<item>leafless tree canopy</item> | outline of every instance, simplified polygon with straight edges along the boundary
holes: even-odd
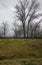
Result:
[[[2,22],[2,26],[4,38],[7,37],[5,35],[7,34],[8,30],[8,26],[7,22]]]
[[[15,6],[16,12],[15,11],[16,15],[16,22],[18,20],[22,22],[23,31],[24,37],[26,37],[26,33],[28,38],[29,36],[29,32],[30,30],[29,31],[30,27],[30,22],[31,24],[34,19],[39,17],[42,16],[42,14],[36,14],[37,10],[38,12],[39,2],[38,4],[37,0],[31,0],[31,2],[28,1],[30,0],[19,0],[18,4]],[[26,22],[27,20],[28,25],[27,23],[27,34],[26,32],[26,27],[25,29],[26,23],[25,25]],[[38,23],[37,26],[35,27],[38,27]],[[39,23],[40,23],[40,22],[39,21]],[[34,29],[35,31],[35,28]]]

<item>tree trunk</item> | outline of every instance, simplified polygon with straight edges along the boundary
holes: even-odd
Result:
[[[5,27],[4,29],[4,39],[5,37]]]
[[[27,39],[29,36],[29,23],[28,21],[27,32]]]
[[[23,29],[24,39],[26,37],[25,30],[25,23],[23,23]]]

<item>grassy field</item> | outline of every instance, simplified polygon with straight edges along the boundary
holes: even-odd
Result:
[[[42,65],[42,39],[0,39],[0,65]]]

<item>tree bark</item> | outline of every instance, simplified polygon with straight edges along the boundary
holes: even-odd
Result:
[[[25,28],[25,23],[23,23],[23,29],[24,39],[26,37]]]
[[[27,39],[29,36],[29,23],[28,21],[27,32]]]

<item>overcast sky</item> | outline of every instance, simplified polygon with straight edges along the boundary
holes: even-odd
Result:
[[[13,20],[13,16],[14,6],[16,5],[17,1],[15,0],[0,0],[0,22],[3,21],[9,21],[9,22]]]
[[[13,16],[14,6],[16,5],[17,1],[18,0],[0,0],[0,22],[3,21],[10,21],[8,22],[13,21]],[[39,0],[40,4],[40,7],[42,11],[42,0]]]

